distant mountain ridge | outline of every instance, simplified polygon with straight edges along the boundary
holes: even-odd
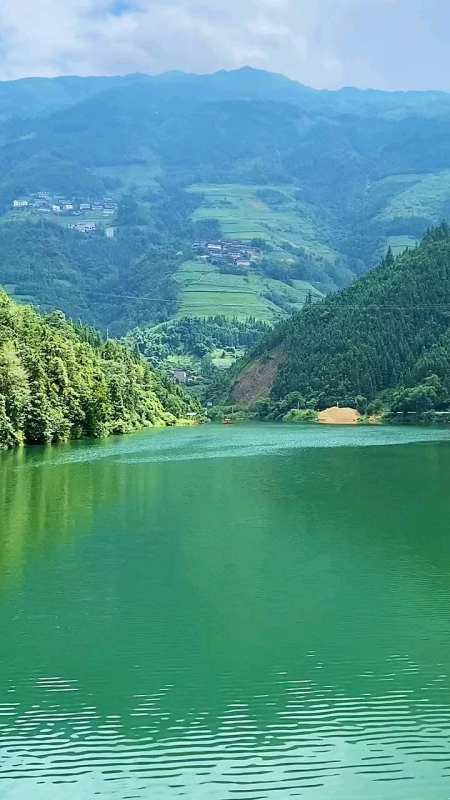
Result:
[[[422,105],[424,100],[438,112],[438,104],[450,111],[450,94],[442,91],[388,91],[347,86],[334,90],[313,88],[283,75],[243,65],[240,69],[220,70],[214,73],[198,74],[175,70],[153,75],[142,73],[111,76],[72,76],[23,78],[10,81],[0,81],[0,115],[5,116],[30,116],[55,110],[72,105],[109,90],[140,83],[153,87],[164,86],[166,91],[172,86],[172,92],[183,91],[188,86],[200,96],[206,97],[208,93],[216,99],[226,98],[256,100],[273,100],[298,104],[309,103],[309,110],[333,110],[337,113],[354,113],[357,106],[366,113],[389,109],[411,110]]]

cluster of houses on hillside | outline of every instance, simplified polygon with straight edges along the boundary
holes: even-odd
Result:
[[[98,229],[97,224],[92,221],[81,222],[68,224],[67,228],[84,234],[95,233]],[[111,226],[105,227],[102,226],[100,229],[108,239],[113,239],[115,236],[116,228]]]
[[[250,247],[247,243],[239,240],[219,240],[217,241],[194,242],[193,247],[193,252],[196,257],[200,259],[219,266],[221,265],[232,264],[244,268],[249,267],[261,258],[261,251],[254,247]]]
[[[72,223],[68,224],[67,228],[83,233],[94,233],[97,228],[96,223],[91,221],[86,222]]]
[[[48,192],[42,191],[22,197],[13,199],[11,206],[13,210],[33,211],[43,215],[50,215],[70,217],[89,215],[101,216],[106,218],[112,218],[116,214],[118,206],[117,202],[111,197],[106,196],[100,199],[96,200],[89,198],[69,198],[61,194],[52,194]]]

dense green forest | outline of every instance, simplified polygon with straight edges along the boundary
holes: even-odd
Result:
[[[429,409],[444,410],[448,408],[450,395],[450,229],[445,223],[428,232],[419,246],[394,258],[389,251],[381,265],[348,288],[316,304],[307,304],[302,312],[276,327],[256,351],[251,362],[242,369],[234,388],[234,396],[238,395],[243,376],[248,380],[270,356],[275,357],[278,365],[276,372],[270,374],[266,388],[267,404],[264,411],[272,414],[274,405],[281,403],[284,414],[291,408],[323,408],[337,404],[355,406],[362,411],[374,411],[384,406],[394,411],[424,411]]]
[[[48,443],[83,437],[97,437],[115,433],[125,433],[143,426],[173,424],[191,412],[201,411],[195,401],[189,398],[162,374],[157,372],[123,345],[113,340],[104,341],[94,329],[75,325],[67,321],[61,311],[42,316],[29,307],[16,305],[4,292],[0,292],[0,447],[11,447],[23,443]]]
[[[187,317],[154,327],[132,329],[125,339],[129,346],[136,349],[155,366],[167,365],[168,359],[174,356],[189,356],[195,359],[203,359],[216,349],[245,350],[254,348],[261,338],[269,332],[270,328],[267,324],[251,318],[246,321],[217,316],[208,318],[197,318]]]

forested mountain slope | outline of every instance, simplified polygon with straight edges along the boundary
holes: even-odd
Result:
[[[0,447],[11,447],[17,444],[53,442],[86,436],[96,437],[114,433],[124,433],[143,426],[171,424],[191,411],[200,411],[195,402],[123,346],[112,340],[104,343],[93,329],[72,326],[59,311],[43,317],[27,306],[19,306],[12,302],[4,292],[0,292]]]
[[[314,90],[280,76],[256,70],[246,69],[199,76],[176,73],[153,77],[61,79],[0,84],[0,106],[4,95],[6,121],[0,129],[0,195],[5,209],[17,193],[44,190],[98,194],[108,190],[121,194],[132,187],[138,200],[151,187],[164,193],[169,183],[184,188],[192,184],[265,184],[282,183],[294,186],[298,193],[297,216],[314,215],[314,208],[327,223],[327,232],[318,226],[318,237],[334,249],[354,274],[372,265],[374,254],[389,236],[416,236],[446,212],[450,202],[450,95],[436,92],[381,92],[346,89],[335,92]],[[16,101],[21,119],[8,120],[8,113]],[[28,119],[25,113],[24,93],[31,97]],[[363,223],[356,244],[353,235],[357,223]]]
[[[375,265],[390,244],[395,254],[415,244],[427,228],[450,215],[450,94],[438,92],[318,91],[278,75],[247,68],[203,76],[174,73],[157,76],[133,75],[128,77],[39,79],[0,84],[0,281],[17,300],[30,300],[45,310],[56,305],[72,316],[119,333],[181,315],[213,316],[221,314],[256,316],[272,321],[298,307],[310,290],[326,293],[343,287]],[[262,241],[264,258],[247,273],[241,269],[235,282],[216,268],[198,270],[199,280],[192,286],[192,245],[195,240],[215,240]],[[88,208],[77,216],[51,210],[60,197]],[[90,235],[66,230],[80,221],[96,226]],[[50,208],[36,208],[37,196],[48,193]],[[28,207],[12,208],[14,200],[32,197]],[[113,229],[114,241],[105,242],[107,228]]]
[[[72,319],[98,326],[113,335],[122,334],[135,325],[157,323],[176,312],[175,288],[171,280],[173,268],[180,260],[175,257],[175,242],[162,244],[160,237],[143,228],[126,227],[112,241],[103,236],[89,237],[39,219],[37,222],[11,222],[0,225],[0,270],[2,286],[19,301],[32,303],[45,312],[59,307]]]
[[[298,315],[277,327],[242,370],[233,388],[234,400],[245,397],[247,401],[270,395],[276,402],[293,392],[299,393],[297,404],[322,408],[337,404],[363,407],[384,391],[402,387],[428,387],[427,380],[433,376],[434,406],[445,405],[450,393],[450,229],[444,224],[427,233],[420,246],[395,258],[389,252],[381,265],[348,288],[316,304],[308,305]],[[268,379],[263,386],[258,379],[266,364],[276,365],[273,370],[266,369]],[[253,398],[248,390],[255,375],[255,392]]]

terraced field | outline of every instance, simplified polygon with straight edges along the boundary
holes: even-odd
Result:
[[[398,189],[388,202],[378,217],[382,220],[404,219],[409,220],[415,218],[426,219],[438,223],[443,217],[448,215],[450,200],[450,169],[438,172],[421,174],[390,176],[379,182],[380,187]]]
[[[386,244],[386,252],[390,246],[394,256],[396,256],[403,252],[407,248],[413,248],[418,244],[418,240],[410,236],[405,235],[403,236],[392,236],[388,237]]]
[[[305,251],[333,262],[337,259],[337,253],[329,243],[330,233],[325,223],[317,214],[312,207],[297,198],[298,187],[282,185],[264,186],[255,186],[236,184],[199,184],[191,187],[188,191],[201,195],[203,199],[201,206],[195,211],[193,217],[194,221],[210,219],[216,220],[220,225],[224,238],[246,240],[261,238],[281,249],[286,246],[302,247]],[[273,192],[278,196],[278,202],[271,204],[261,199],[261,195]]]
[[[279,281],[259,276],[250,272],[245,276],[221,274],[216,267],[202,261],[187,261],[182,264],[175,277],[180,285],[180,299],[178,316],[209,316],[222,315],[232,318],[245,319],[250,316],[270,323],[285,316],[289,311],[275,303],[268,295],[289,304],[292,310],[301,308],[309,291],[316,297],[321,297],[320,293],[312,285],[302,281],[295,281],[292,287]]]

